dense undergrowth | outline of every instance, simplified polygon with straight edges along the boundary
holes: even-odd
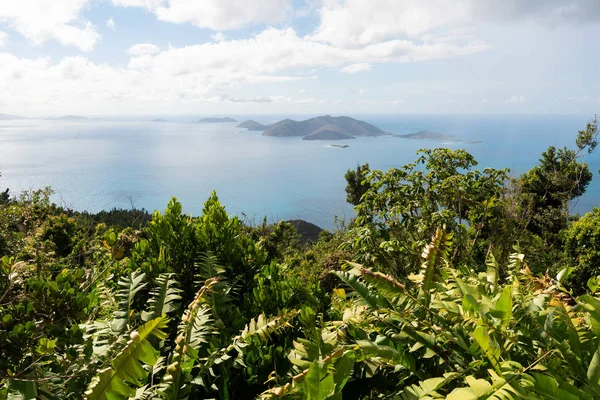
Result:
[[[594,151],[598,133],[595,119],[578,134],[574,149],[549,147],[536,167],[516,178],[508,170],[476,169],[476,160],[464,150],[422,150],[414,163],[387,171],[371,170],[367,164],[346,173],[348,201],[355,206],[356,218],[310,242],[302,239],[290,223],[250,225],[228,214],[213,192],[199,217],[186,216],[175,198],[162,213],[118,209],[98,214],[79,213],[52,204],[50,189],[22,193],[16,198],[3,191],[0,203],[0,398],[85,399],[165,398],[272,399],[506,399],[511,398],[600,399],[600,212],[598,208],[582,217],[570,215],[569,208],[591,182],[592,173],[582,157]]]

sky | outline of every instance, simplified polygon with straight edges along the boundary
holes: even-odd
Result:
[[[220,115],[301,113],[458,114],[593,114],[600,110],[600,0],[70,0],[0,0],[0,112],[34,117],[73,114],[90,116],[167,115]]]

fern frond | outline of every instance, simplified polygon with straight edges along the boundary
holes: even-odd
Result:
[[[135,295],[147,285],[145,282],[145,274],[139,271],[135,271],[130,274],[121,278],[118,282],[118,286],[120,287],[115,296],[118,303],[118,309],[114,314],[114,318],[112,324],[112,329],[117,332],[123,332],[130,322],[134,313],[132,307]]]
[[[149,336],[154,336],[161,340],[166,338],[166,334],[161,330],[167,326],[167,320],[163,317],[159,317],[144,324],[130,334],[130,339],[125,346],[112,361],[110,366],[101,371],[92,380],[85,394],[87,400],[95,399],[106,400],[121,399],[136,396],[136,391],[144,382],[148,375],[148,371],[144,368],[143,364],[153,366],[158,358],[158,353],[148,341]]]
[[[174,274],[169,274],[165,273],[158,276],[156,280],[156,285],[150,293],[151,297],[149,302],[147,311],[142,311],[142,320],[147,321],[163,315],[167,315],[176,310],[179,307],[177,301],[181,299],[180,293],[183,292],[176,287],[177,281],[173,279]]]
[[[213,333],[212,322],[212,318],[209,307],[205,303],[212,289],[218,282],[216,278],[210,278],[197,293],[194,299],[189,305],[182,318],[179,328],[179,334],[175,341],[175,348],[169,364],[167,368],[167,372],[162,381],[160,391],[162,396],[173,399],[188,398],[190,389],[189,384],[192,378],[191,373],[195,363],[199,356],[199,349],[203,344],[207,343],[207,337]]]
[[[422,255],[425,261],[422,265],[422,270],[421,275],[412,278],[416,281],[421,284],[424,298],[424,306],[428,309],[431,299],[431,291],[433,282],[441,280],[440,270],[443,265],[447,264],[448,252],[452,245],[452,233],[446,234],[438,227],[431,241],[424,249]]]
[[[360,279],[360,277],[354,274],[342,271],[334,271],[332,273],[339,277],[342,281],[352,288],[358,296],[359,300],[358,304],[363,304],[367,305],[374,310],[381,308],[387,308],[392,306],[384,297],[380,295],[376,289]]]
[[[204,282],[209,279],[216,278],[218,281],[212,288],[207,298],[207,302],[211,307],[216,320],[223,311],[225,307],[236,297],[236,288],[226,279],[224,275],[226,271],[218,262],[217,257],[210,252],[201,255],[195,265],[197,273],[196,277],[199,282]]]

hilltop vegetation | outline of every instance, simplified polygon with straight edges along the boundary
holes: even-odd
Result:
[[[477,169],[476,159],[464,150],[435,149],[418,151],[416,162],[386,171],[372,170],[365,164],[347,172],[347,200],[355,206],[356,217],[331,233],[297,221],[251,226],[228,214],[214,192],[206,202],[201,216],[183,215],[181,203],[172,198],[164,212],[115,210],[95,215],[64,209],[51,202],[51,189],[26,192],[12,198],[7,190],[0,197],[0,398],[124,399],[128,398],[309,399],[600,399],[600,209],[580,217],[569,214],[570,204],[583,194],[594,176],[583,158],[597,147],[598,128],[596,119],[579,132],[573,148],[548,148],[534,168],[512,179],[506,169]],[[303,241],[295,227],[313,237]]]

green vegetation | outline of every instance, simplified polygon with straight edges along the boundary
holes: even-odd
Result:
[[[199,217],[184,215],[181,204],[173,198],[164,212],[151,215],[142,210],[114,210],[97,214],[74,212],[52,204],[50,188],[23,193],[14,199],[7,191],[0,195],[0,398],[87,399],[213,398],[224,399],[506,399],[514,398],[575,399],[600,399],[600,208],[581,217],[570,215],[569,205],[584,193],[593,176],[582,157],[594,151],[598,134],[596,119],[577,135],[575,149],[548,149],[534,168],[518,177],[509,178],[509,170],[476,169],[477,161],[465,150],[421,150],[415,163],[381,172],[362,165],[346,174],[348,201],[355,206],[356,218],[331,233],[297,221],[251,226],[228,214],[213,192]],[[296,227],[311,237],[300,236]]]

